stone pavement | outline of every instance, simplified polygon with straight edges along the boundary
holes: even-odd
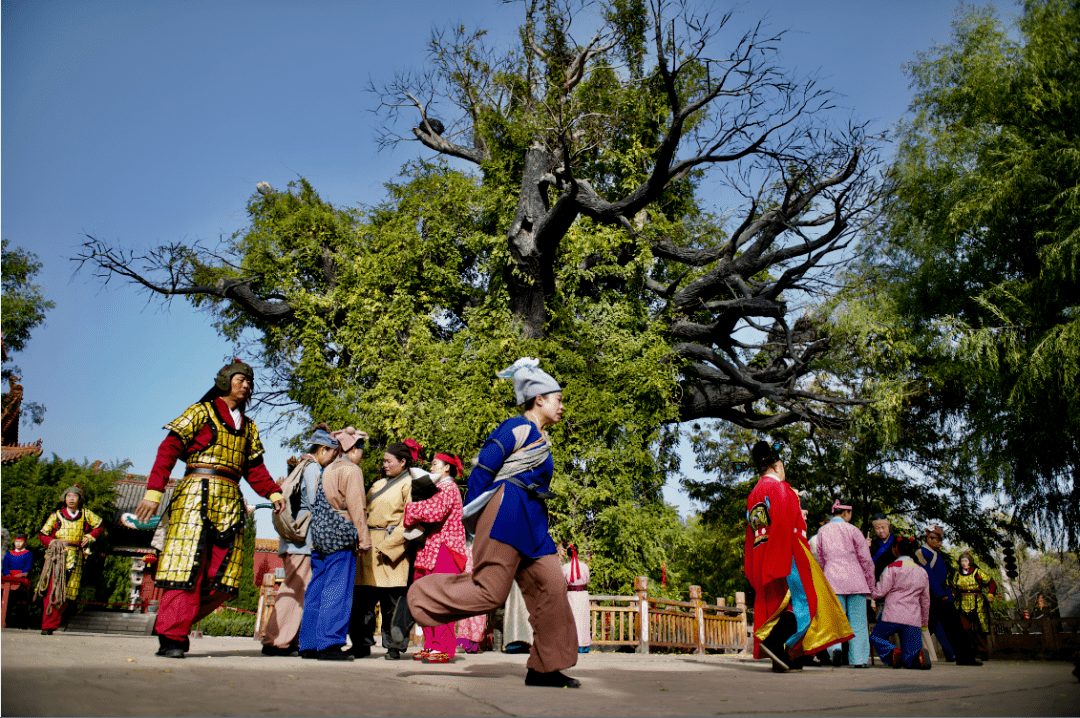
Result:
[[[475,716],[639,716],[724,715],[1080,716],[1080,684],[1071,674],[1071,663],[993,661],[978,669],[939,664],[929,672],[875,668],[807,669],[798,674],[772,675],[766,662],[744,661],[731,656],[585,654],[570,674],[583,680],[580,690],[524,687],[525,656],[490,653],[460,657],[453,664],[428,666],[411,660],[385,661],[377,647],[372,659],[336,663],[260,656],[258,643],[246,638],[192,638],[192,650],[184,660],[158,658],[156,638],[89,634],[56,634],[47,638],[36,632],[5,629],[0,637],[2,715],[83,716]]]

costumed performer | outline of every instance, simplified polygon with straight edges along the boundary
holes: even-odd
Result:
[[[319,660],[353,660],[357,651],[343,652],[350,625],[358,553],[369,551],[371,544],[367,523],[366,503],[363,474],[359,467],[365,446],[366,433],[349,426],[331,435],[320,429],[313,434],[312,441],[335,453],[338,447],[343,452],[323,470],[312,508],[311,536],[312,542],[312,577],[299,638],[301,656],[310,658],[313,652]]]
[[[754,658],[771,658],[775,672],[801,671],[801,655],[815,653],[827,646],[849,640],[853,637],[846,617],[809,547],[798,497],[786,481],[784,466],[775,447],[764,441],[757,441],[751,449],[751,462],[762,474],[747,500],[747,525],[744,560],[744,571],[755,592],[754,619]]]
[[[436,453],[430,467],[430,473],[436,484],[437,493],[429,499],[406,504],[403,523],[407,530],[422,526],[424,530],[424,544],[417,550],[414,567],[414,581],[431,574],[462,574],[466,569],[468,564],[461,493],[455,480],[464,472],[460,457],[444,453]],[[456,624],[451,622],[437,626],[422,626],[425,646],[413,657],[426,663],[449,663],[456,654]]]
[[[998,590],[997,584],[987,573],[977,566],[971,553],[964,551],[958,559],[959,569],[950,576],[948,584],[956,597],[956,607],[959,614],[961,625],[978,654],[985,661],[988,657],[987,635],[990,630],[990,620],[989,603],[994,601]]]
[[[15,628],[26,628],[28,621],[29,575],[33,567],[34,561],[33,553],[25,547],[27,539],[27,533],[18,532],[13,535],[13,549],[4,555],[2,563],[2,576],[9,579],[15,584],[8,596],[12,613],[12,619],[7,621],[6,625]]]
[[[84,507],[85,497],[83,489],[77,484],[66,489],[61,496],[61,506],[49,516],[41,530],[39,538],[50,549],[54,540],[64,547],[62,559],[56,549],[49,550],[37,589],[38,594],[44,593],[44,609],[41,634],[50,635],[60,626],[61,619],[69,601],[77,599],[83,570],[84,557],[90,553],[89,544],[104,535],[105,531],[101,517]],[[59,587],[62,582],[66,588]]]
[[[353,653],[359,657],[370,655],[376,625],[375,606],[379,605],[382,617],[381,640],[386,660],[397,660],[408,650],[412,621],[404,599],[410,582],[412,544],[406,536],[402,524],[406,505],[411,501],[413,484],[410,469],[421,460],[421,447],[414,439],[387,445],[382,462],[384,477],[373,484],[366,496],[367,522],[372,549],[364,553],[356,576],[349,632]]]
[[[577,663],[577,639],[573,615],[566,598],[566,586],[549,529],[546,501],[554,468],[547,428],[562,419],[562,388],[552,376],[539,369],[537,359],[523,358],[497,374],[503,378],[512,378],[517,405],[524,405],[524,414],[502,422],[487,438],[469,477],[465,511],[466,528],[475,527],[474,553],[475,563],[473,573],[456,575],[431,574],[415,582],[408,592],[409,608],[421,626],[434,626],[489,612],[505,602],[515,579],[521,589],[535,634],[527,665],[526,686],[579,687],[581,682],[561,672]]]
[[[302,618],[306,590],[311,580],[311,555],[310,534],[305,534],[302,541],[289,541],[283,535],[279,539],[278,555],[282,559],[285,576],[277,590],[273,610],[264,632],[262,654],[270,656],[296,656],[299,651],[298,637]],[[292,504],[289,508],[295,520],[300,522],[309,515],[314,502],[323,468],[331,462],[336,454],[324,446],[311,444],[307,453],[302,456],[297,467],[301,472],[299,490],[286,500]],[[326,428],[324,423],[317,428]]]
[[[848,663],[854,668],[868,668],[870,643],[867,616],[867,600],[875,584],[873,562],[865,539],[857,527],[851,524],[852,507],[836,498],[831,508],[832,519],[819,530],[815,556],[846,615],[854,636],[848,644]],[[841,646],[829,647],[833,665],[841,665]]]
[[[881,617],[876,623],[870,639],[882,662],[895,668],[931,669],[930,651],[923,647],[922,628],[928,625],[930,609],[930,594],[929,579],[925,571],[913,560],[919,544],[912,538],[900,538],[890,542],[889,553],[895,560],[886,567],[872,594],[875,599],[885,599]],[[895,648],[889,639],[893,634],[899,634],[901,648]]]
[[[571,543],[560,550],[560,556],[564,558],[569,554],[569,560],[561,566],[562,571],[568,585],[567,598],[574,616],[579,653],[589,653],[591,646],[590,608],[588,589],[589,577],[589,568],[586,562],[580,560],[576,546]]]
[[[957,665],[982,666],[981,662],[976,660],[974,649],[964,637],[959,615],[956,609],[954,595],[948,586],[949,568],[948,562],[941,552],[945,532],[937,525],[926,530],[924,543],[916,553],[915,558],[928,574],[931,594],[931,606],[928,627],[928,633],[936,637],[941,645],[947,661],[955,661]]]
[[[264,450],[256,426],[244,413],[255,383],[252,367],[236,359],[218,371],[213,387],[179,417],[165,426],[169,433],[162,442],[148,480],[146,493],[134,512],[139,523],[145,523],[157,513],[170,474],[177,460],[185,461],[186,471],[165,511],[168,523],[155,577],[156,586],[164,589],[154,627],[160,641],[157,655],[182,659],[189,647],[188,636],[192,624],[209,614],[239,592],[246,507],[238,484],[243,477],[258,494],[273,501],[275,513],[285,510],[285,500],[264,464]]]

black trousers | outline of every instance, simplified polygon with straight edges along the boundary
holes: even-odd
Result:
[[[349,631],[349,636],[353,646],[371,646],[375,644],[374,636],[376,624],[375,606],[379,604],[382,616],[381,638],[383,648],[394,648],[403,652],[409,648],[409,639],[414,623],[408,608],[406,597],[408,586],[388,587],[389,588],[356,585],[354,591]],[[401,641],[392,640],[391,629],[396,626],[399,630],[398,634],[405,638]]]
[[[782,658],[787,656],[787,650],[785,644],[786,640],[794,634],[797,628],[797,622],[793,612],[786,611],[779,618],[773,629],[766,638],[761,642],[769,651]]]

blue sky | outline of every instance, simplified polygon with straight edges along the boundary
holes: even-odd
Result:
[[[2,64],[2,124],[0,229],[4,238],[37,254],[44,266],[37,279],[56,306],[15,361],[21,367],[27,399],[47,405],[45,423],[21,429],[23,441],[42,439],[46,453],[77,460],[130,460],[135,473],[148,473],[166,424],[200,396],[233,350],[206,318],[179,299],[168,306],[117,281],[105,287],[86,272],[73,276],[75,255],[87,234],[136,250],[177,241],[213,241],[245,226],[245,204],[260,180],[279,188],[302,175],[327,199],[338,205],[372,204],[383,199],[383,186],[409,158],[430,155],[414,142],[380,154],[375,142],[377,97],[364,91],[368,80],[388,80],[396,70],[421,68],[432,27],[462,24],[487,28],[493,42],[512,43],[522,7],[493,0],[382,2],[189,1],[185,2],[3,0],[0,9]],[[790,31],[780,46],[782,64],[797,76],[812,75],[841,95],[836,118],[869,120],[881,132],[903,117],[911,96],[902,66],[936,42],[947,42],[956,4],[942,1],[766,0],[738,5],[716,4],[714,15],[736,8],[731,27],[741,32],[763,18],[771,29]],[[285,474],[284,435],[264,436],[272,475]],[[665,494],[685,514],[692,508],[673,480]],[[259,520],[259,535],[272,535],[268,520]],[[1002,1],[1003,15],[1016,14],[1016,8]]]

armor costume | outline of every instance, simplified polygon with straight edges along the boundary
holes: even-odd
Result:
[[[244,421],[239,431],[225,424],[212,401],[191,406],[176,420],[166,425],[191,451],[184,456],[188,472],[176,489],[168,510],[169,516],[164,548],[156,574],[156,586],[167,589],[189,589],[194,586],[199,556],[207,541],[204,532],[208,527],[215,533],[218,541],[232,539],[232,546],[213,580],[212,589],[236,594],[242,567],[242,534],[245,521],[244,503],[238,482],[247,465],[261,459],[264,451],[254,422]],[[204,446],[194,443],[195,436],[204,426],[210,429],[210,443]]]
[[[82,549],[79,545],[85,535],[89,534],[94,539],[98,538],[104,531],[101,517],[86,509],[80,509],[73,515],[65,508],[58,510],[49,516],[42,528],[40,538],[47,546],[54,540],[60,540],[67,543],[65,566],[67,574],[66,595],[68,600],[76,599],[80,588],[84,557]]]

